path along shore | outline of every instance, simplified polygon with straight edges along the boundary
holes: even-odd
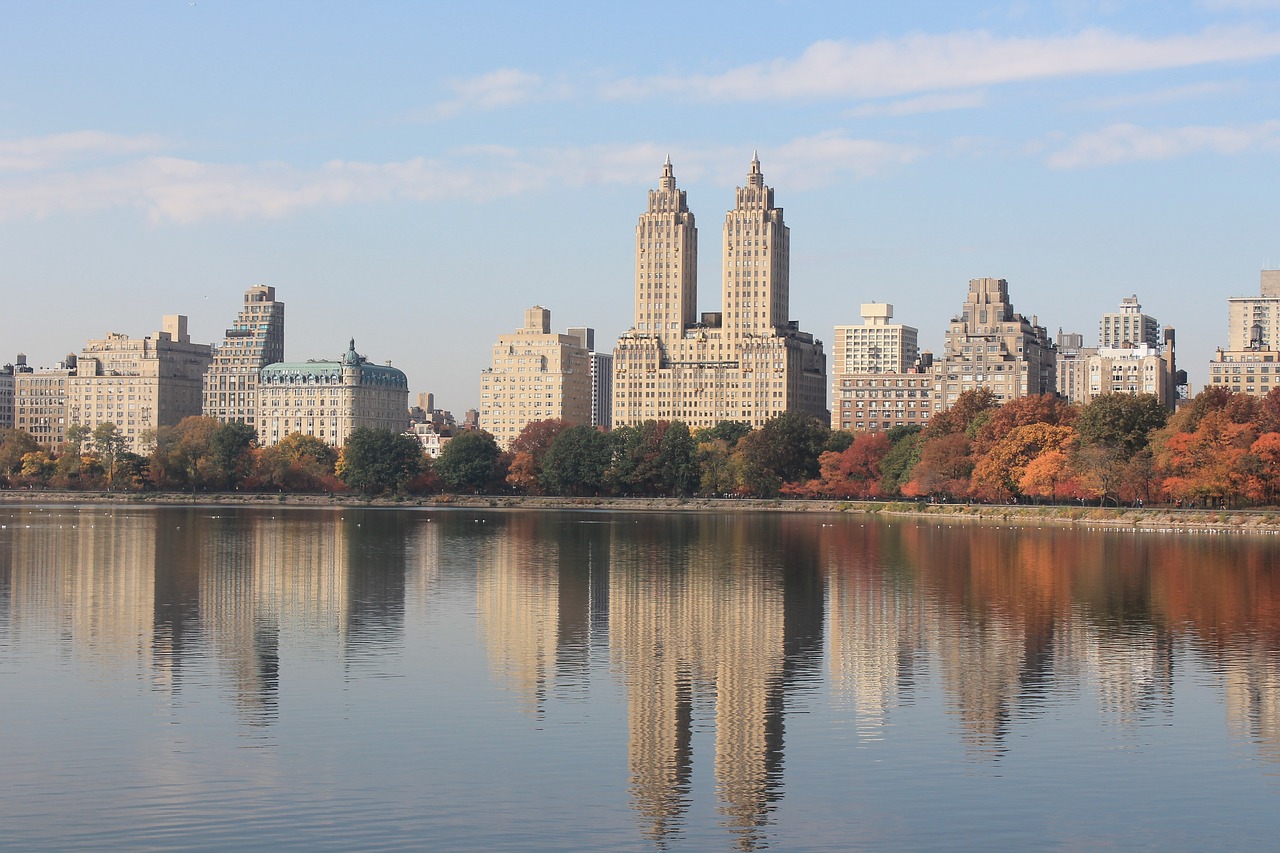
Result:
[[[1024,525],[1056,525],[1169,532],[1203,531],[1237,533],[1280,534],[1280,510],[1220,510],[1044,505],[929,504],[906,501],[849,501],[770,499],[581,498],[561,497],[442,495],[372,498],[349,494],[331,495],[202,492],[198,493],[134,493],[0,490],[0,505],[43,504],[123,504],[169,506],[196,505],[253,506],[446,508],[653,511],[740,511],[826,513],[925,518],[943,521],[990,522]]]

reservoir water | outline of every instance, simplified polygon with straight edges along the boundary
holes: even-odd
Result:
[[[823,514],[72,505],[0,505],[0,849],[24,850],[844,851],[849,850],[1276,850],[1280,837],[1280,537],[968,525]]]

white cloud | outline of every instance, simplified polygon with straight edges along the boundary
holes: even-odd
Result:
[[[720,74],[629,78],[605,85],[600,93],[607,98],[639,98],[673,94],[718,101],[872,98],[979,87],[1050,78],[1123,73],[1257,59],[1280,55],[1280,34],[1240,27],[1207,29],[1200,33],[1151,39],[1092,29],[1068,36],[1045,38],[1013,38],[996,36],[983,31],[936,35],[919,34],[855,44],[842,41],[821,41],[810,46],[796,59],[780,59],[738,67]]]
[[[451,118],[466,111],[487,111],[534,102],[565,98],[571,94],[571,88],[563,81],[548,81],[539,75],[513,68],[502,68],[471,78],[451,81],[449,88],[454,92],[452,97],[414,115],[413,119],[436,120]]]
[[[1280,152],[1280,121],[1273,120],[1259,124],[1237,127],[1191,126],[1186,127],[1149,129],[1130,124],[1116,124],[1098,131],[1074,136],[1048,157],[1047,164],[1054,169],[1088,168],[1137,161],[1168,160],[1203,152],[1227,155],[1263,150]]]
[[[1091,101],[1084,105],[1093,109],[1107,110],[1172,103],[1186,100],[1240,92],[1245,88],[1243,82],[1209,82],[1142,92],[1115,95]]]
[[[97,131],[77,131],[68,133],[13,139],[0,139],[0,172],[27,172],[43,170],[74,161],[109,158],[161,150],[166,143],[164,139],[156,135],[124,136]]]
[[[983,107],[987,102],[986,94],[981,91],[930,94],[883,103],[864,104],[849,111],[847,115],[856,118],[886,116],[899,116]]]
[[[0,175],[0,219],[43,218],[57,213],[126,208],[138,210],[152,222],[187,224],[211,219],[236,220],[283,217],[307,209],[403,200],[425,202],[453,199],[482,200],[544,191],[555,186],[643,185],[655,181],[667,152],[651,142],[521,151],[503,146],[472,146],[451,151],[446,156],[381,163],[335,160],[309,170],[279,163],[218,164],[153,153],[119,163],[93,164],[74,170],[61,165]],[[771,178],[797,189],[880,173],[925,155],[921,148],[830,133],[795,139],[768,152],[766,167]],[[748,152],[717,147],[676,151],[679,172],[685,179],[708,175],[723,183],[741,182],[749,161]],[[13,151],[38,148],[34,141],[15,140]]]

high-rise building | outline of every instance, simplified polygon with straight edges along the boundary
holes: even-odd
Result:
[[[513,333],[499,336],[492,350],[491,366],[480,373],[481,405],[478,421],[479,427],[491,433],[501,448],[507,449],[528,423],[542,420],[561,419],[572,425],[591,423],[591,370],[588,350],[577,335],[551,333],[551,311],[539,305],[525,310],[524,326]]]
[[[669,157],[657,190],[650,190],[647,210],[640,216],[636,230],[635,323],[619,340],[614,355],[614,425],[633,425],[646,420],[681,420],[698,429],[728,420],[759,426],[771,416],[793,409],[826,420],[826,367],[822,344],[789,319],[789,230],[754,157],[744,186],[737,189],[735,207],[726,213],[723,229],[721,311],[697,314],[697,229],[684,192],[678,189]]]
[[[594,329],[587,327],[571,327],[566,331],[570,336],[575,337],[588,352],[591,382],[591,425],[608,430],[612,428],[613,372],[613,354],[598,352],[595,347]]]
[[[203,413],[224,423],[235,421],[252,425],[256,423],[256,391],[261,368],[284,360],[284,303],[276,301],[274,287],[258,285],[249,288],[244,295],[244,303],[231,327],[227,329],[223,343],[215,350],[212,365],[203,379]]]
[[[833,358],[831,422],[832,429],[879,431],[903,425],[924,426],[934,406],[936,396],[932,372],[921,365],[917,328],[888,322],[893,318],[893,306],[886,303],[866,303],[861,305],[862,325],[835,326]]]
[[[1218,349],[1210,363],[1210,385],[1219,385],[1238,392],[1264,397],[1280,385],[1280,270],[1262,270],[1261,275],[1261,294],[1257,297],[1229,297],[1228,349]]]
[[[0,370],[0,429],[10,429],[14,427],[15,368],[13,364],[5,364]]]
[[[935,404],[937,409],[948,409],[963,391],[988,388],[1000,403],[1023,397],[1056,392],[1055,346],[1035,317],[1028,319],[1014,312],[1005,279],[979,278],[970,281],[968,293],[960,314],[953,318],[946,333],[945,352],[935,367],[936,382],[941,395]]]
[[[866,303],[861,305],[862,325],[836,325],[833,347],[833,374],[873,373],[901,373],[913,366],[919,358],[918,331],[915,327],[889,323],[893,316],[893,305],[886,303]]]
[[[1161,343],[1159,322],[1153,317],[1143,313],[1135,295],[1122,299],[1119,312],[1104,313],[1099,323],[1099,347],[1121,349],[1146,345],[1158,349]]]
[[[193,343],[188,333],[186,315],[165,315],[161,330],[140,339],[117,333],[110,333],[103,339],[89,341],[83,349],[67,382],[67,422],[93,429],[107,421],[118,427],[134,453],[144,450],[143,437],[157,427],[175,425],[185,417],[201,415],[203,377],[212,360],[211,345]]]
[[[408,380],[403,372],[391,366],[370,364],[366,357],[356,352],[353,338],[342,359],[276,363],[265,366],[259,371],[256,427],[259,441],[264,446],[273,446],[292,432],[314,437],[334,447],[342,447],[354,429],[364,427],[402,433],[408,426]]]
[[[1261,282],[1260,295],[1255,297],[1229,297],[1229,329],[1227,350],[1231,352],[1280,350],[1280,270],[1262,270],[1260,276]]]
[[[67,421],[67,393],[68,381],[72,369],[65,365],[52,369],[17,371],[14,375],[14,427],[29,434],[42,445],[53,450],[65,440]]]

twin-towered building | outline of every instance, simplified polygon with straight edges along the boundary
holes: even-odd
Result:
[[[681,420],[693,428],[710,427],[721,421],[741,421],[757,428],[772,416],[791,410],[826,417],[826,360],[821,343],[789,317],[790,234],[781,208],[774,206],[773,189],[765,184],[758,157],[752,159],[745,186],[737,188],[735,206],[726,213],[722,229],[721,311],[698,313],[697,275],[698,231],[684,191],[678,189],[669,157],[636,227],[634,323],[618,340],[613,363],[613,423],[619,427],[649,420]]]

